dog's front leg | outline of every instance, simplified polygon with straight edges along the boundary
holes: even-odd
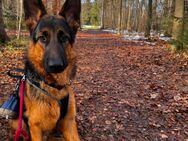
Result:
[[[34,124],[30,123],[29,124],[30,129],[31,141],[42,141],[42,133],[41,129],[36,125],[38,124]]]
[[[77,129],[77,127],[75,119],[64,119],[62,122],[62,130],[65,141],[80,141]]]
[[[80,141],[77,129],[77,126],[75,118],[76,113],[75,98],[74,94],[71,88],[69,88],[69,100],[68,111],[65,117],[63,118],[65,119],[60,120],[60,129],[64,136],[65,141]]]

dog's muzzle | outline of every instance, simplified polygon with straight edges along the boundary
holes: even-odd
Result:
[[[59,73],[65,70],[65,69],[68,65],[67,61],[65,59],[61,60],[63,59],[48,59],[45,66],[47,66],[45,68],[47,73]]]

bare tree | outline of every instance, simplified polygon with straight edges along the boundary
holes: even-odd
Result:
[[[127,26],[127,30],[130,31],[131,31],[131,21],[132,7],[132,0],[128,0],[128,15]]]
[[[118,24],[118,33],[119,35],[121,31],[121,27],[122,15],[122,0],[120,0],[119,5],[119,11]]]
[[[182,36],[183,30],[183,25],[184,9],[184,0],[176,0],[175,3],[175,9],[174,18],[175,16],[174,20],[173,27],[172,35],[174,39],[177,39],[181,34]]]
[[[2,0],[0,0],[0,41],[3,42],[10,40],[9,39],[9,38],[6,33],[4,26],[3,16],[2,12],[3,14],[2,5]]]
[[[18,30],[17,39],[20,39],[21,31],[22,15],[23,15],[23,1],[21,0],[19,2],[20,6],[19,10],[20,8],[19,13],[19,19]]]
[[[16,6],[16,28],[18,31],[19,27],[19,18],[20,8],[19,1],[21,0],[16,0],[17,5]]]
[[[148,0],[148,9],[147,14],[148,12],[147,16],[148,15],[146,26],[145,35],[145,37],[149,37],[150,36],[150,32],[152,23],[152,0]]]
[[[104,29],[104,6],[105,0],[102,0],[102,4],[101,17],[101,29]]]

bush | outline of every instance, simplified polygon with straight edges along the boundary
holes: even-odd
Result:
[[[170,41],[170,44],[174,45],[177,51],[186,51],[187,53],[188,49],[188,30],[185,30],[183,34],[177,38],[177,40],[174,39]]]
[[[7,42],[6,47],[10,49],[21,48],[25,48],[28,42],[29,41],[25,38],[20,38],[22,39],[17,40],[19,39],[11,39],[11,41],[9,42]]]

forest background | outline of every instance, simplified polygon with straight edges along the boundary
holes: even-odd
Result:
[[[82,0],[82,18],[81,22],[82,24],[82,28],[103,29],[109,29],[116,33],[129,35],[132,34],[143,35],[147,38],[153,36],[161,36],[172,37],[170,41],[178,50],[186,50],[188,42],[188,0]],[[10,37],[5,33],[12,30],[16,31],[17,38],[19,38],[22,31],[26,30],[23,18],[23,6],[22,0],[0,0],[0,41],[3,42],[8,41]],[[49,12],[57,14],[65,0],[43,0],[43,1]]]

